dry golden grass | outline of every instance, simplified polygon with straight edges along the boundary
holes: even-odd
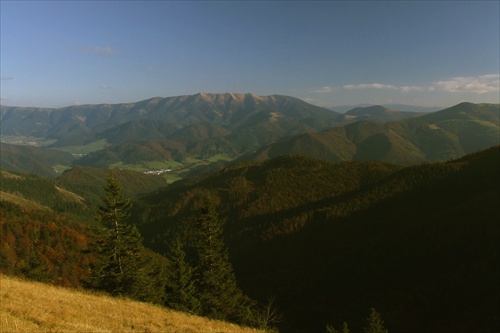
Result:
[[[79,291],[38,283],[23,281],[18,279],[0,275],[0,332],[5,333],[61,332],[76,333],[118,332],[129,333],[151,333],[155,332],[176,333],[184,332],[197,333],[217,332],[224,333],[252,333],[263,332],[254,329],[248,328],[173,311],[154,305]]]

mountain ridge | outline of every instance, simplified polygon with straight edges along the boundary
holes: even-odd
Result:
[[[174,169],[173,180],[184,177],[193,170],[207,170],[210,165],[217,167],[231,160],[263,159],[283,154],[302,154],[339,161],[377,159],[385,162],[408,164],[451,159],[498,143],[499,106],[495,104],[484,104],[463,103],[432,113],[401,111],[383,106],[358,107],[342,114],[310,104],[295,97],[279,95],[260,96],[248,93],[226,93],[220,94],[198,93],[198,94],[167,97],[155,97],[133,103],[86,105],[54,109],[40,108],[1,108],[2,137],[40,137],[46,147],[73,153],[75,158],[62,164],[67,168],[77,165],[101,167],[121,167],[144,171],[155,169]],[[3,159],[18,160],[29,159],[22,150],[12,148]],[[22,165],[10,163],[9,167],[22,172]],[[53,170],[54,164],[43,167]],[[37,152],[44,154],[41,147]]]
[[[352,331],[362,331],[363,316],[370,307],[376,307],[382,314],[389,330],[411,332],[444,332],[469,331],[496,332],[499,289],[497,263],[499,259],[498,243],[499,229],[499,145],[451,161],[419,164],[407,167],[374,161],[331,162],[298,155],[284,155],[263,161],[234,164],[220,170],[182,181],[135,197],[130,222],[137,225],[148,247],[163,254],[172,238],[181,237],[189,259],[192,234],[200,197],[209,193],[218,205],[218,212],[225,229],[225,239],[238,282],[251,297],[262,302],[270,295],[276,295],[276,307],[285,314],[278,327],[284,332],[323,332],[327,323],[349,322]],[[3,269],[19,270],[19,258],[26,259],[28,254],[25,250],[39,241],[38,234],[29,230],[50,231],[42,238],[46,245],[38,248],[40,255],[51,264],[53,278],[64,276],[65,283],[77,282],[86,270],[82,255],[86,237],[82,226],[58,214],[20,209],[2,200],[3,235],[2,243]],[[47,190],[76,204],[83,198],[94,207],[99,204],[99,192],[105,184],[107,170],[76,167],[54,180],[0,171],[3,187],[35,201],[48,199]],[[144,183],[136,172],[116,170],[125,191],[130,188],[135,194],[144,193]],[[353,127],[369,126],[367,122],[355,123],[347,136],[352,140],[365,140],[371,133],[357,133]],[[61,210],[54,209],[62,200],[43,204],[67,215],[69,206],[60,206]],[[28,194],[36,190],[38,199]],[[62,192],[57,188],[63,188],[72,193]],[[22,182],[25,186],[16,188]]]
[[[320,332],[327,322],[353,322],[353,330],[362,331],[360,312],[373,305],[383,313],[389,330],[410,332],[451,332],[481,327],[479,331],[494,332],[497,304],[499,271],[495,269],[499,254],[496,244],[499,233],[498,187],[499,145],[452,161],[428,163],[405,167],[370,161],[334,163],[296,155],[286,155],[260,162],[236,164],[191,182],[184,181],[142,198],[140,213],[147,209],[149,214],[134,217],[148,244],[159,252],[170,239],[181,236],[188,242],[196,198],[208,192],[219,203],[218,214],[225,222],[226,239],[237,277],[246,291],[257,299],[275,293],[278,305],[287,315],[280,329],[286,332]]]
[[[285,138],[269,145],[252,154],[241,157],[240,160],[264,159],[284,154],[303,154],[312,157],[316,156],[336,161],[345,160],[376,160],[391,163],[413,164],[428,161],[443,161],[459,157],[500,143],[499,133],[500,105],[483,103],[478,105],[471,103],[462,103],[455,106],[433,113],[396,121],[391,121],[383,123],[364,121],[355,122],[344,126],[331,128],[314,134],[306,133],[297,136]],[[384,107],[377,107],[378,112],[385,112]],[[362,108],[355,112],[365,112]]]

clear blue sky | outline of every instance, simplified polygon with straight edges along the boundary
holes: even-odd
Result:
[[[57,107],[78,104],[133,102],[157,96],[164,97],[207,92],[211,93],[238,92],[262,95],[281,94],[293,96],[321,106],[368,103],[376,104],[399,103],[428,106],[450,106],[464,101],[499,103],[500,1],[348,1],[293,1],[208,1],[186,2],[158,1],[68,1],[5,1],[1,0],[1,103],[8,105]]]

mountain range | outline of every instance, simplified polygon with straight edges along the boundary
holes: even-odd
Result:
[[[452,159],[499,143],[499,106],[492,104],[482,104],[462,103],[455,106],[433,113],[401,120],[382,123],[363,121],[352,123],[344,126],[334,127],[324,131],[306,133],[281,140],[265,147],[253,154],[243,158],[249,160],[260,160],[291,153],[307,155],[313,157],[335,161],[356,160],[375,160],[399,164],[413,164],[428,161],[440,161]],[[391,112],[381,107],[369,107],[377,114]],[[364,116],[365,109],[356,109],[347,112]]]
[[[435,112],[441,110],[446,108],[444,107],[436,107],[438,106],[431,107],[417,106],[413,105],[399,104],[384,104],[383,107],[390,109],[409,112],[422,112],[426,113]],[[354,105],[341,105],[330,107],[326,107],[333,111],[341,113],[345,113],[355,108],[377,106],[372,104],[358,104]]]
[[[363,331],[363,319],[371,307],[381,312],[389,331],[414,333],[499,332],[499,230],[500,105],[464,103],[436,111],[420,112],[388,106],[363,106],[339,113],[287,96],[257,96],[253,94],[203,94],[150,99],[134,103],[73,106],[55,109],[1,106],[0,191],[0,272],[28,278],[39,268],[52,283],[80,288],[95,258],[89,249],[95,225],[95,211],[102,202],[108,169],[114,167],[117,180],[123,187],[123,194],[134,201],[128,222],[138,228],[146,246],[168,270],[173,268],[166,257],[173,240],[181,242],[187,264],[195,264],[197,219],[203,198],[211,197],[238,285],[246,295],[262,304],[272,299],[283,320],[276,324],[281,332],[324,332],[328,324],[338,328],[345,321],[353,332]]]
[[[435,112],[402,111],[388,106],[355,107],[343,114],[309,104],[297,98],[282,95],[262,96],[251,94],[201,94],[163,98],[157,97],[134,103],[71,106],[56,109],[1,106],[0,125],[2,129],[1,164],[10,170],[32,172],[51,177],[57,176],[62,170],[78,165],[103,168],[110,167],[145,171],[157,168],[170,169],[172,180],[222,166],[232,161],[260,160],[284,154],[293,153],[337,161],[352,160],[376,160],[405,165],[430,161],[449,160],[499,143],[499,105],[463,103]],[[37,146],[26,148],[11,144],[19,141]],[[26,165],[37,165],[37,168],[26,169]],[[57,154],[56,150],[73,154]]]

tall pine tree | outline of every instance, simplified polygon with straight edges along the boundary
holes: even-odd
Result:
[[[195,285],[197,292],[197,297],[201,303],[201,315],[217,319],[249,324],[253,320],[251,308],[255,305],[237,286],[236,280],[223,239],[223,223],[219,220],[214,201],[209,194],[203,200],[202,208],[196,221],[195,266]]]
[[[193,268],[185,261],[186,254],[183,249],[179,238],[176,238],[170,245],[169,250],[167,254],[170,264],[167,274],[166,290],[166,298],[165,305],[173,309],[185,312],[196,314],[200,312],[200,303],[196,296],[196,291],[193,278]]]
[[[102,226],[97,229],[93,244],[93,249],[97,255],[97,259],[91,271],[91,275],[87,281],[87,286],[116,295],[126,296],[140,300],[158,303],[162,301],[163,291],[164,286],[161,282],[161,270],[151,256],[148,255],[142,244],[142,238],[136,227],[125,223],[131,204],[130,200],[123,197],[120,184],[116,179],[114,171],[110,170],[105,189],[106,194],[103,198],[104,205],[98,207],[98,212],[96,219]],[[162,288],[160,292],[156,289]]]

